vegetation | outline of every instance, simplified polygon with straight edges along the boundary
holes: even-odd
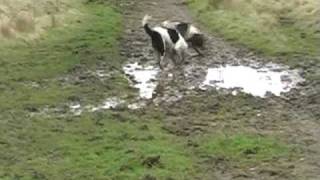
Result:
[[[41,1],[31,0],[13,0],[9,1],[0,1],[0,39],[3,41],[8,39],[16,39],[33,40],[39,38],[41,34],[48,30],[52,28],[64,26],[68,24],[68,20],[77,18],[77,17],[81,16],[81,12],[75,7],[76,1],[72,0],[45,0]]]
[[[168,118],[166,113],[151,106],[144,112],[133,112],[125,108],[112,111],[84,113],[80,116],[73,116],[66,113],[62,113],[56,116],[41,113],[44,107],[58,107],[76,101],[86,104],[96,103],[107,97],[114,96],[128,98],[135,92],[129,86],[127,81],[119,70],[124,62],[119,53],[119,41],[122,31],[122,18],[118,10],[109,3],[89,3],[84,4],[77,1],[71,1],[73,9],[79,12],[76,16],[65,19],[69,26],[58,26],[41,33],[39,37],[31,40],[27,39],[13,38],[0,44],[0,150],[0,179],[8,180],[15,179],[29,180],[44,179],[75,179],[80,180],[95,179],[141,179],[148,175],[163,179],[189,179],[198,175],[199,162],[205,157],[210,156],[221,157],[235,161],[255,163],[261,163],[276,158],[285,158],[291,155],[291,148],[280,141],[272,138],[245,134],[241,135],[235,134],[230,137],[209,135],[197,137],[180,137],[165,130],[163,120]],[[256,99],[245,96],[224,101],[214,93],[211,99],[206,96],[188,100],[183,103],[183,107],[179,104],[178,110],[187,117],[209,119],[214,114],[217,121],[225,121],[237,118],[242,120],[255,115],[254,111],[239,118],[241,108],[247,108],[246,111],[256,109]],[[96,72],[101,66],[108,72],[114,73],[102,81],[90,74]],[[204,108],[216,107],[217,112],[204,112]],[[195,142],[199,145],[194,147],[187,144],[191,141]]]
[[[251,166],[255,163],[257,163],[265,161],[269,161],[275,158],[286,157],[291,153],[291,149],[286,146],[282,144],[277,140],[273,138],[267,137],[262,137],[244,134],[239,134],[237,135],[233,135],[229,136],[223,135],[219,135],[215,137],[209,136],[211,137],[205,137],[203,141],[207,141],[200,146],[200,151],[205,154],[214,156],[218,158],[226,159],[241,164],[250,164]]]
[[[18,177],[25,179],[139,179],[145,175],[148,174],[164,179],[168,177],[177,177],[181,178],[186,177],[187,174],[192,175],[192,157],[188,155],[182,144],[176,140],[173,136],[163,132],[155,119],[152,124],[143,119],[128,113],[121,113],[122,120],[124,121],[120,122],[117,113],[103,113],[99,114],[87,114],[77,118],[73,118],[69,120],[54,119],[41,117],[26,121],[21,120],[18,126],[6,131],[1,125],[1,151],[3,152],[1,156],[0,179],[14,179]]]
[[[117,53],[118,44],[117,40],[121,31],[121,17],[111,8],[93,5],[87,7],[78,7],[84,14],[82,20],[72,21],[68,27],[55,28],[51,30],[40,39],[36,41],[27,42],[18,40],[11,41],[0,45],[1,56],[0,57],[1,62],[0,73],[1,91],[0,98],[1,102],[7,102],[0,104],[1,111],[12,109],[33,109],[44,105],[51,106],[73,98],[92,101],[101,98],[101,93],[94,90],[98,88],[102,90],[109,90],[108,93],[120,92],[117,90],[129,88],[127,82],[122,76],[115,74],[115,79],[118,82],[110,88],[111,84],[105,84],[93,79],[90,81],[80,82],[76,82],[81,73],[95,72],[99,61],[104,60],[110,69],[120,66],[122,62]],[[65,87],[63,80],[70,78],[70,83]]]
[[[192,176],[192,159],[184,148],[183,144],[162,130],[158,119],[152,118],[153,122],[126,111],[120,112],[92,113],[84,114],[79,117],[65,115],[61,117],[52,117],[48,114],[40,115],[43,107],[56,107],[75,100],[86,103],[93,103],[110,96],[126,97],[135,92],[129,86],[127,81],[117,69],[121,68],[123,62],[118,53],[118,41],[122,28],[122,22],[120,14],[110,5],[105,5],[92,3],[86,5],[78,3],[73,5],[81,12],[81,18],[70,19],[70,25],[66,27],[56,27],[43,34],[39,40],[29,41],[17,39],[8,40],[0,45],[1,56],[0,79],[1,85],[0,102],[0,152],[0,179],[127,179],[139,179],[144,176],[150,174],[164,179],[168,177],[183,177],[188,174]],[[79,80],[82,73],[95,72],[102,63],[107,70],[115,72],[112,77],[108,78],[103,82],[92,77],[83,81]],[[35,112],[39,114],[36,116],[29,116]],[[152,160],[155,156],[156,161]]]
[[[226,39],[234,40],[251,48],[269,55],[313,55],[319,54],[320,25],[317,19],[320,15],[319,2],[315,0],[306,0],[302,1],[298,0],[289,1],[281,0],[266,1],[258,0],[254,0],[250,1],[246,0],[190,0],[190,6],[201,21],[213,31],[224,35]]]

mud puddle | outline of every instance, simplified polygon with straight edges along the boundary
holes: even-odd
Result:
[[[279,96],[283,93],[289,92],[292,89],[298,87],[298,84],[304,80],[299,74],[299,70],[290,70],[288,67],[275,64],[270,63],[264,66],[255,64],[247,65],[228,65],[215,68],[208,68],[208,66],[200,67],[195,71],[188,75],[186,81],[190,80],[193,88],[188,88],[184,91],[192,91],[197,87],[204,90],[208,90],[211,86],[217,89],[231,89],[232,94],[235,95],[240,91],[260,97],[265,97],[269,93]],[[140,109],[146,106],[146,101],[153,98],[154,92],[158,85],[161,77],[157,77],[160,75],[160,70],[152,65],[142,65],[138,62],[134,62],[123,65],[123,70],[131,85],[133,87],[139,90],[139,94],[133,101],[129,101],[116,97],[111,97],[107,98],[101,103],[97,105],[80,105],[80,103],[73,103],[69,104],[69,110],[73,115],[78,116],[85,112],[95,112],[105,110],[115,109],[119,107],[125,107],[132,110]],[[177,101],[183,97],[177,90],[171,89],[173,93],[165,93],[153,102],[157,105],[157,101],[166,102]],[[197,73],[200,69],[207,69],[207,74],[203,76],[199,76],[193,77],[192,74]],[[174,78],[172,73],[168,73],[166,77],[170,79]]]
[[[158,84],[156,75],[157,76],[159,72],[159,69],[153,66],[149,65],[142,66],[137,62],[133,63],[129,63],[122,67],[125,75],[133,87],[139,89],[139,95],[135,99],[131,100],[124,99],[120,97],[109,97],[104,100],[98,104],[84,104],[80,102],[70,102],[60,106],[52,108],[48,107],[44,108],[40,112],[36,113],[32,113],[31,116],[42,115],[54,116],[58,113],[63,114],[62,116],[70,115],[75,116],[80,116],[84,113],[96,112],[100,111],[116,109],[120,107],[123,108],[127,108],[131,110],[137,110],[142,108],[146,106],[146,100],[151,99],[156,87]],[[85,75],[96,77],[103,81],[105,77],[113,76],[109,73],[106,73],[104,69],[100,69],[95,71],[90,71]]]
[[[207,74],[205,79],[199,88],[203,89],[207,89],[207,87],[214,87],[217,89],[238,89],[253,96],[264,97],[269,93],[279,96],[283,93],[289,92],[291,89],[296,88],[299,83],[305,81],[299,74],[299,70],[291,70],[287,67],[274,64],[267,64],[266,66],[262,67],[243,66],[243,65],[236,66],[230,65],[223,66],[216,68],[208,68]],[[238,91],[233,91],[232,94],[236,95]]]
[[[131,82],[133,87],[139,89],[139,97],[142,99],[151,99],[154,91],[157,85],[156,78],[160,70],[152,66],[145,66],[145,67],[141,65],[137,62],[134,63],[131,63],[124,66],[123,69],[125,74]]]

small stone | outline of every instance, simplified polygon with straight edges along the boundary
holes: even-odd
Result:
[[[160,163],[160,155],[156,155],[158,156],[151,156],[146,158],[142,163],[142,165],[146,166],[150,168],[151,168]]]

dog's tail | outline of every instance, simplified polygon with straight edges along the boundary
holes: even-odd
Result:
[[[149,26],[148,22],[152,17],[148,15],[145,15],[143,18],[142,22],[142,26],[143,26],[146,33],[150,36],[152,36],[152,32],[153,32]]]

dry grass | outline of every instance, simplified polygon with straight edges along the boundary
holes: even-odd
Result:
[[[227,39],[236,41],[250,48],[269,55],[279,55],[284,56],[299,55],[319,56],[320,28],[320,0],[270,0],[266,1],[262,0],[190,0],[190,6],[202,22],[208,26],[210,30],[221,34]]]
[[[244,16],[249,16],[256,19],[257,26],[258,26],[263,30],[266,28],[271,28],[278,25],[284,24],[288,24],[293,25],[299,28],[311,30],[315,31],[320,30],[320,0],[270,0],[266,1],[262,0],[209,0],[209,3],[214,7],[220,9],[235,11],[240,13]]]
[[[72,0],[20,0],[0,0],[0,39],[16,39],[14,38],[33,39],[38,38],[40,34],[53,27],[61,26],[65,24],[67,18],[73,15],[78,13],[75,9],[71,8]]]

